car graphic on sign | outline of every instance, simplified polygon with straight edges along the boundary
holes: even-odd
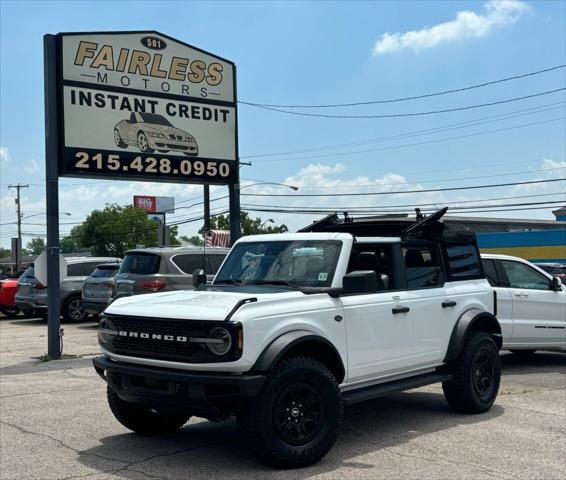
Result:
[[[198,155],[198,145],[194,137],[190,134],[174,126],[162,115],[149,113],[131,113],[129,119],[123,120],[116,124],[114,128],[114,136],[115,144],[121,148],[126,148],[129,146],[136,146],[142,153],[151,153],[157,150],[161,152],[176,151],[180,151],[189,156],[194,156]]]

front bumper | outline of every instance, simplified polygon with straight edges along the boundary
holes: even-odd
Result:
[[[151,407],[174,411],[188,410],[206,417],[214,416],[219,406],[238,402],[257,395],[265,380],[265,375],[205,373],[142,366],[115,362],[104,356],[93,359],[94,367],[98,374],[107,382],[109,386],[122,400],[139,403]]]
[[[92,314],[100,314],[105,310],[108,305],[107,301],[102,302],[98,302],[91,300],[86,300],[83,298],[81,305],[82,309],[86,312]]]

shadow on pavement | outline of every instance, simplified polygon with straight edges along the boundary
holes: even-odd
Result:
[[[333,471],[344,466],[361,470],[373,468],[376,466],[352,459],[365,454],[397,446],[420,436],[462,425],[485,421],[503,415],[504,409],[496,404],[484,415],[465,415],[454,413],[447,405],[442,394],[414,391],[369,401],[348,409],[336,444],[326,458],[314,466],[297,470],[275,470],[258,462],[243,443],[235,422],[219,424],[204,422],[186,426],[175,435],[147,438],[130,433],[101,438],[102,445],[81,452],[78,459],[86,466],[103,471],[105,463],[99,457],[125,462],[125,466],[113,473],[123,478],[131,478],[132,470],[151,476],[167,479],[181,479],[190,478],[214,476],[220,479],[242,476],[260,478],[270,477],[289,479],[305,479],[317,474]]]
[[[566,367],[566,354],[557,352],[544,352],[539,351],[529,356],[518,355],[508,352],[501,353],[502,374],[522,374],[528,367],[528,374],[539,373],[559,372],[564,373],[564,367]]]

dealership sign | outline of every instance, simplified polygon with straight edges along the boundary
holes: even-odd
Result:
[[[66,33],[57,35],[57,66],[53,70],[56,79],[59,110],[57,114],[59,164],[59,176],[100,177],[116,179],[232,184],[237,178],[237,116],[235,64],[155,31],[110,33]]]

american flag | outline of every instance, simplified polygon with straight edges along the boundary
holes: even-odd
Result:
[[[206,246],[226,247],[226,248],[230,246],[230,232],[226,230],[210,230],[205,237],[205,242]]]

